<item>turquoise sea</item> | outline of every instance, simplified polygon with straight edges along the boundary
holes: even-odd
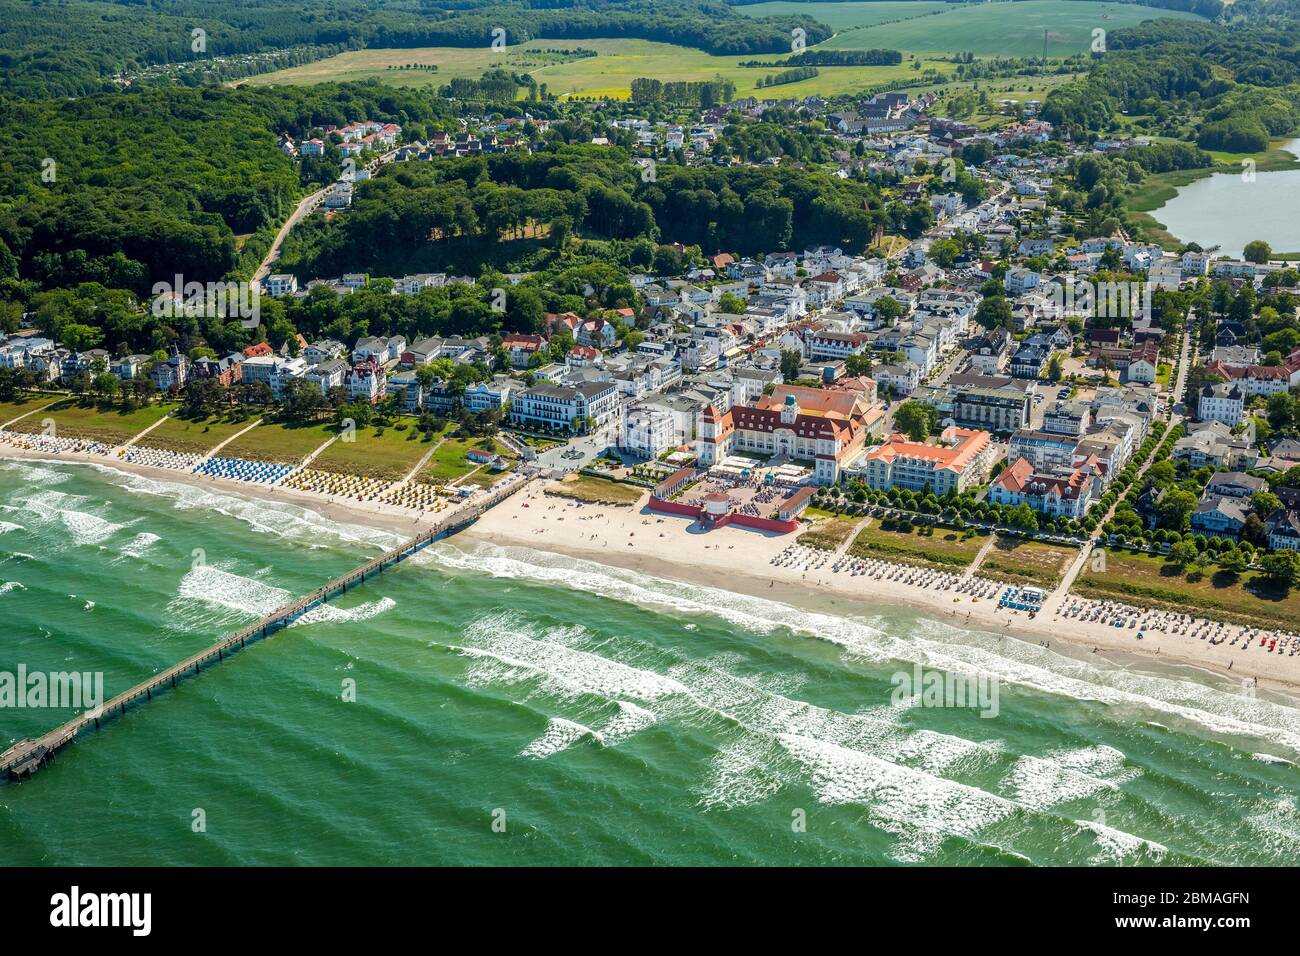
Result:
[[[1122,669],[882,606],[830,612],[652,578],[550,554],[459,540],[443,543],[329,607],[76,742],[30,781],[0,785],[0,861],[9,864],[880,864],[1294,864],[1300,860],[1300,707],[1193,672]],[[0,671],[102,671],[109,696],[348,567],[394,539],[386,532],[333,526],[310,512],[84,466],[0,461]],[[893,703],[892,675],[915,664],[999,677],[998,714]],[[70,711],[0,708],[0,748],[66,720]]]

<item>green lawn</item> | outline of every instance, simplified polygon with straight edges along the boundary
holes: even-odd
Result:
[[[1200,575],[1181,572],[1159,557],[1106,550],[1103,571],[1093,571],[1095,558],[1090,558],[1074,584],[1074,590],[1086,597],[1109,598],[1135,605],[1156,607],[1254,626],[1294,628],[1300,617],[1300,590],[1282,594],[1258,580],[1258,575],[1249,572],[1238,579],[1219,573],[1212,567]]]
[[[1017,583],[1028,583],[1050,588],[1056,585],[1078,553],[1076,549],[1010,537],[998,536],[994,546],[985,557],[977,573],[984,577],[1002,579]]]
[[[232,421],[219,416],[202,419],[185,419],[173,415],[144,437],[141,444],[153,448],[162,448],[179,452],[205,454],[219,444],[250,425],[256,418],[252,417],[244,421]]]
[[[414,419],[402,421],[408,426],[403,431],[391,426],[384,428],[372,426],[357,429],[353,441],[339,440],[334,442],[313,462],[312,467],[327,471],[391,480],[398,480],[404,477],[434,445],[435,437],[427,438],[414,427]]]
[[[515,457],[506,447],[491,437],[479,438],[449,438],[444,441],[418,475],[418,480],[436,485],[449,483],[462,477],[479,468],[479,464],[468,460],[467,456],[472,450],[488,451],[508,457]]]
[[[264,422],[251,430],[222,449],[221,456],[296,465],[334,435],[333,425],[323,424],[297,425],[286,425]]]
[[[9,402],[0,402],[0,425],[6,424],[20,416],[28,414],[44,406],[60,400],[65,396],[53,394],[41,393],[24,396]]]
[[[907,532],[884,530],[876,518],[871,524],[860,531],[850,547],[850,553],[858,557],[873,558],[939,568],[950,571],[963,569],[971,564],[986,539],[979,535],[964,537],[962,532],[940,526]]]
[[[73,399],[66,399],[16,423],[12,430],[27,433],[43,433],[52,424],[53,434],[59,437],[95,440],[111,445],[121,444],[156,422],[174,408],[175,404],[152,405],[132,410],[117,406],[99,407],[93,404],[83,406]]]
[[[561,497],[565,497],[587,502],[616,505],[633,505],[645,495],[645,489],[632,485],[601,478],[584,475],[579,475],[548,485],[545,490],[546,494]]]

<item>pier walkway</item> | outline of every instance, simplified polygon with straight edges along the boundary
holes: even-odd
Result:
[[[37,738],[20,741],[0,755],[0,779],[19,779],[37,771],[59,750],[87,729],[98,729],[102,722],[123,714],[129,706],[152,701],[154,693],[176,685],[179,680],[199,674],[202,667],[221,662],[229,655],[284,628],[311,610],[340,596],[374,576],[416,554],[431,544],[459,532],[473,523],[490,508],[530,483],[526,480],[518,480],[450,516],[399,546],[330,581],[311,593],[277,609],[269,615],[119,694],[92,711],[81,714]]]

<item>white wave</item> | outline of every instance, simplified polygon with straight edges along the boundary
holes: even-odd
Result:
[[[70,478],[70,474],[66,469],[57,467],[57,463],[38,464],[31,461],[12,459],[5,459],[0,465],[0,469],[7,471],[16,471],[23,484],[46,487],[64,482]]]
[[[595,732],[581,724],[561,718],[551,718],[543,735],[532,742],[520,752],[520,756],[539,759],[545,759],[570,747],[585,738],[595,738]]]
[[[16,523],[0,520],[0,535],[2,535],[17,530],[25,530],[24,526]]]
[[[87,600],[83,606],[83,610],[88,611],[93,610],[96,605],[93,600]]]
[[[675,614],[716,617],[755,633],[766,634],[784,630],[829,641],[868,661],[916,663],[975,676],[996,677],[1000,682],[1073,699],[1139,708],[1144,713],[1171,714],[1215,734],[1264,738],[1300,753],[1300,708],[1222,690],[1189,680],[1163,677],[1072,658],[1006,635],[966,630],[938,620],[917,618],[906,636],[891,635],[886,629],[898,627],[897,622],[822,614],[768,600],[604,566],[597,563],[541,551],[478,542],[467,548],[444,546],[426,550],[416,561],[437,563],[445,568],[562,586]]]
[[[7,581],[0,584],[0,594],[4,594],[14,590],[26,590],[26,586],[21,583],[16,581]]]
[[[1274,855],[1284,857],[1291,863],[1300,852],[1300,813],[1295,798],[1277,798],[1260,801],[1255,812],[1245,818],[1245,822],[1256,835],[1255,846],[1264,848]]]
[[[655,714],[630,702],[618,700],[619,713],[599,730],[597,735],[601,743],[606,746],[614,746],[642,730],[655,724],[657,719]]]
[[[1099,864],[1124,862],[1140,855],[1147,855],[1155,863],[1162,861],[1168,851],[1165,846],[1124,831],[1113,828],[1096,821],[1076,820],[1075,825],[1084,831],[1091,833],[1100,851],[1091,859],[1090,863]]]
[[[161,540],[160,536],[149,532],[141,532],[120,550],[121,555],[133,558],[140,558],[149,547]]]
[[[684,614],[713,615],[752,632],[767,634],[780,628],[830,641],[876,661],[891,659],[904,644],[880,629],[853,619],[817,613],[761,598],[750,597],[725,590],[664,579],[527,548],[506,548],[480,542],[467,551],[456,547],[429,548],[413,560],[501,578],[524,579],[563,586],[638,605]]]
[[[373,601],[364,603],[351,608],[340,608],[330,604],[322,604],[303,615],[293,622],[292,627],[320,623],[343,623],[369,620],[382,614],[396,606],[396,602],[387,596]]]
[[[121,471],[106,465],[91,463],[91,467],[104,474],[129,493],[153,495],[171,500],[175,509],[185,511],[216,512],[240,521],[256,531],[303,543],[311,547],[321,547],[323,542],[366,545],[387,550],[406,539],[403,535],[385,530],[340,522],[304,507],[286,502],[273,502],[186,483],[149,477]]]
[[[937,849],[945,837],[956,836],[971,839],[988,827],[1010,817],[1018,810],[1014,803],[982,790],[883,760],[870,754],[797,735],[783,734],[778,738],[782,746],[808,770],[819,801],[829,804],[864,804],[872,825],[901,837],[892,854],[905,862],[922,859]]]
[[[1073,770],[1054,759],[1026,755],[1019,757],[1003,784],[1011,790],[1015,801],[1036,810],[1093,796],[1105,791],[1119,791],[1117,783]]]
[[[241,616],[261,618],[292,600],[290,592],[212,565],[200,565],[191,569],[179,582],[175,598],[168,606],[183,623],[211,623],[225,621]],[[195,612],[195,603],[236,613],[216,616],[215,620]]]
[[[1274,755],[1263,753],[1254,753],[1250,755],[1253,760],[1264,763],[1275,764],[1282,764],[1296,766],[1293,761]]]
[[[25,511],[45,523],[60,522],[73,543],[79,545],[99,544],[127,525],[113,522],[91,512],[80,510],[78,506],[87,500],[83,497],[69,495],[58,491],[43,491],[17,500]]]
[[[539,680],[549,690],[561,696],[592,694],[612,699],[628,697],[641,701],[654,700],[683,692],[684,688],[677,682],[652,671],[639,669],[595,654],[539,639],[530,632],[519,614],[505,612],[483,616],[471,623],[462,634],[464,644],[454,648],[480,664],[469,672],[472,680],[514,682],[521,680]]]

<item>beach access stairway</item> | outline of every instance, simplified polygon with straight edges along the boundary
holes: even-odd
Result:
[[[124,714],[128,706],[151,701],[154,693],[176,685],[178,680],[199,674],[202,666],[223,661],[226,656],[289,625],[313,609],[343,595],[350,589],[421,551],[432,543],[455,534],[472,524],[489,509],[527,485],[529,481],[515,481],[488,495],[480,501],[446,518],[399,546],[330,581],[311,593],[279,608],[267,616],[119,694],[92,711],[81,714],[37,738],[20,741],[0,755],[0,779],[20,779],[37,771],[58,751],[88,729],[99,729],[101,722]]]

